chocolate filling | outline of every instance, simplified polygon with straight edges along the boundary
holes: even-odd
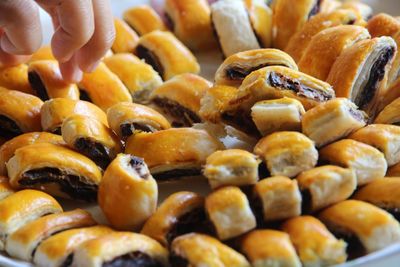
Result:
[[[171,16],[166,12],[164,13],[165,19],[165,23],[168,29],[172,31],[174,31],[175,27],[175,24]]]
[[[73,261],[74,255],[73,253],[70,253],[61,265],[60,267],[67,267],[71,266]]]
[[[156,260],[152,258],[147,254],[139,251],[135,251],[118,257],[110,261],[102,263],[102,267],[163,267],[163,264]]]
[[[153,175],[154,178],[159,181],[166,181],[175,180],[181,177],[185,177],[196,176],[201,175],[201,170],[196,168],[192,168],[194,169],[176,169],[163,172],[154,174]]]
[[[380,81],[384,78],[386,66],[393,57],[395,52],[395,47],[389,47],[384,49],[383,49],[377,60],[374,63],[371,69],[369,79],[367,83],[364,88],[361,88],[358,94],[355,98],[354,103],[361,109],[365,109],[367,105],[371,102],[376,94],[377,89]]]
[[[45,101],[50,99],[45,86],[42,81],[40,77],[36,72],[32,71],[31,71],[29,72],[28,73],[28,79],[30,84],[32,88],[36,93],[37,95],[41,100]]]
[[[136,53],[139,58],[144,59],[147,64],[151,65],[156,72],[158,72],[161,77],[164,77],[164,69],[160,61],[156,55],[151,51],[145,47],[141,45],[138,45],[136,48]]]
[[[353,117],[357,120],[360,121],[366,121],[366,119],[364,113],[361,111],[350,107],[349,110],[349,112],[352,116]]]
[[[123,137],[123,139],[127,139],[130,136],[135,132],[145,132],[152,133],[157,131],[158,130],[149,125],[141,124],[133,122],[134,123],[129,123],[121,124],[120,126],[120,130]]]
[[[254,136],[258,136],[259,134],[258,130],[256,126],[251,118],[251,116],[249,113],[242,110],[239,110],[232,114],[230,113],[223,113],[222,115],[222,119],[230,124],[236,128],[246,133]]]
[[[302,199],[302,213],[300,214],[307,214],[311,213],[312,209],[312,197],[311,192],[307,189],[301,191]]]
[[[170,265],[174,267],[187,267],[191,266],[188,260],[176,254],[172,251],[170,254],[169,259]]]
[[[268,78],[269,84],[273,87],[281,88],[285,90],[290,90],[300,96],[320,102],[328,101],[328,100],[332,99],[332,95],[327,92],[306,86],[299,81],[294,79],[293,80],[279,73],[271,72]]]
[[[311,10],[308,16],[308,20],[309,19],[320,12],[320,7],[323,0],[317,0],[315,4]]]
[[[255,215],[257,226],[263,228],[265,225],[263,210],[263,206],[262,201],[260,197],[256,195],[255,195],[251,198],[252,200],[251,202],[250,200],[250,205],[254,215]]]
[[[132,156],[131,157],[131,161],[130,159],[129,164],[139,176],[143,179],[148,179],[150,176],[150,174],[145,167],[145,163],[143,159],[138,157]]]
[[[110,163],[112,159],[109,155],[110,153],[109,149],[100,143],[89,139],[87,138],[78,138],[75,142],[74,147],[81,153],[91,159],[100,167],[104,170],[105,170]]]
[[[61,131],[61,127],[60,126],[55,128],[50,132],[57,135],[62,135]]]
[[[395,219],[400,222],[400,208],[391,208],[379,207],[385,210],[391,214],[392,214]]]
[[[153,99],[153,102],[163,110],[163,112],[171,116],[175,119],[177,120],[174,125],[184,127],[189,127],[196,123],[198,123],[202,122],[201,118],[194,112],[193,111],[189,109],[184,107],[177,102],[170,100],[166,98],[158,98],[158,97]]]
[[[88,201],[96,201],[97,197],[97,185],[93,184],[89,184],[82,182],[79,176],[66,173],[57,168],[45,167],[46,168],[34,169],[23,173],[21,179],[19,180],[19,184],[25,186],[36,186],[46,184],[54,183],[59,184],[60,190],[68,195],[73,199]]]
[[[226,76],[231,80],[242,80],[252,72],[262,68],[264,67],[271,66],[271,65],[276,66],[280,64],[270,64],[266,63],[254,67],[248,68],[244,68],[237,66],[236,66],[229,68],[226,69]]]
[[[347,248],[348,260],[350,260],[366,255],[367,253],[363,245],[357,236],[349,232],[339,231],[332,231],[332,232],[338,239],[342,239],[348,244]]]
[[[11,119],[6,116],[2,115],[0,115],[0,136],[7,139],[10,139],[17,136],[22,134],[23,133],[19,126]]]
[[[88,93],[83,89],[80,88],[79,90],[80,94],[80,100],[90,102],[92,103],[93,102],[90,97]]]

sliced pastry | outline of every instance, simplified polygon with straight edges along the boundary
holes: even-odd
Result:
[[[132,97],[133,102],[138,103],[147,103],[149,100],[149,96],[153,90],[162,85],[162,80],[158,73],[148,64],[147,64],[132,54],[121,53],[110,56],[104,59],[104,62],[110,70],[116,74],[121,80],[125,85],[129,91]]]
[[[357,0],[347,0],[339,7],[342,9],[347,9],[355,11],[358,15],[360,17],[365,21],[369,21],[372,18],[373,14],[373,9],[367,4]]]
[[[383,13],[379,13],[370,19],[366,27],[372,36],[373,37],[389,36],[393,36],[398,32],[400,31],[400,21],[399,21],[394,17],[390,15]]]
[[[129,25],[132,29],[140,35],[146,34],[156,30],[160,30],[162,31],[167,29],[162,19],[152,7],[148,5],[140,5],[127,9],[123,14],[123,18]]]
[[[9,183],[9,179],[7,177],[3,176],[0,175],[0,201],[13,194],[14,192],[14,191]]]
[[[353,132],[365,126],[368,119],[368,116],[362,111],[351,101],[345,98],[337,98],[321,104],[311,109],[304,114],[302,121],[302,132],[314,141],[317,147],[321,147],[327,144],[338,140],[344,138]]]
[[[323,223],[316,218],[311,216],[300,216],[288,220],[283,224],[282,228],[290,237],[290,238],[304,267],[319,266],[330,266],[343,263],[346,261],[347,257],[346,249],[347,243],[340,239],[338,240],[326,227]]]
[[[135,31],[130,28],[128,24],[122,20],[117,18],[114,18],[114,22],[115,32],[116,32],[114,41],[111,48],[114,53],[132,53],[134,52],[139,40],[139,37]]]
[[[281,176],[294,177],[304,171],[311,169],[317,164],[318,156],[318,152],[314,145],[314,142],[301,133],[285,131],[287,132],[276,132],[261,139],[254,148],[254,153],[260,157],[265,163],[271,175],[276,176],[283,175]]]
[[[31,87],[28,80],[28,66],[25,64],[21,64],[19,65],[10,67],[6,67],[0,68],[0,86],[12,90],[20,91],[29,94],[35,94],[35,93]]]
[[[374,123],[379,124],[387,124],[400,125],[400,98],[397,98],[389,104],[379,113],[374,122]]]
[[[96,200],[97,194],[97,188],[101,178],[101,172],[94,162],[80,154],[63,146],[46,143],[37,143],[20,148],[16,151],[14,156],[8,161],[7,166],[8,173],[11,185],[15,188],[36,188],[56,196],[79,200],[92,201]]]
[[[182,44],[172,33],[157,30],[142,36],[136,49],[136,53],[138,57],[145,60],[147,64],[150,64],[159,74],[164,80],[168,80],[176,75],[184,73],[194,73],[196,74],[200,72],[200,66],[197,61],[197,60],[187,47]]]
[[[271,8],[268,4],[268,0],[245,0],[245,2],[251,23],[253,29],[255,33],[260,46],[265,48],[272,47],[272,36],[273,12]]]
[[[175,193],[167,197],[160,205],[155,212],[146,222],[141,231],[141,233],[154,239],[161,243],[164,247],[168,247],[176,237],[193,232],[206,232],[205,226],[206,220],[206,216],[204,208],[204,197],[203,197],[196,193],[183,191]]]

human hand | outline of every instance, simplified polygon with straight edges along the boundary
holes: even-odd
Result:
[[[110,4],[108,0],[0,0],[0,66],[4,66],[15,65],[24,62],[41,46],[42,40],[41,24],[40,24],[38,8],[35,2],[41,6],[51,16],[55,30],[51,43],[52,50],[55,57],[60,62],[60,69],[65,81],[76,82],[82,78],[82,71],[89,72],[93,70],[97,65],[102,57],[111,46],[115,36],[115,32]]]

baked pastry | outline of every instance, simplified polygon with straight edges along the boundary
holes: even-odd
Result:
[[[229,185],[240,186],[251,185],[256,184],[259,178],[258,173],[258,167],[261,161],[255,155],[244,150],[236,149],[228,149],[230,150],[216,151],[207,158],[206,163],[203,169],[203,174],[207,179],[212,189],[216,189],[216,188]]]
[[[202,50],[216,47],[216,43],[213,34],[213,30],[211,24],[211,12],[207,0],[194,0],[190,1],[184,0],[166,0],[164,8],[169,23],[176,36],[188,47],[193,50]]]
[[[263,47],[272,47],[272,28],[273,12],[266,0],[245,0],[245,2],[251,23],[253,29],[255,33],[260,46]]]
[[[331,205],[347,199],[353,194],[357,186],[357,178],[354,170],[331,165],[327,165],[319,167],[304,172],[296,177],[303,197],[302,207],[303,209],[303,213],[315,212]]]
[[[366,144],[350,139],[344,139],[323,147],[319,152],[320,154],[320,159],[323,163],[327,163],[340,166],[345,168],[349,168],[354,170],[356,174],[358,186],[366,184],[378,178],[384,177],[387,169],[387,163],[382,153],[375,148]]]
[[[9,159],[13,157],[16,150],[20,148],[31,144],[38,143],[50,143],[58,145],[62,145],[65,144],[61,136],[49,133],[43,132],[31,132],[33,133],[28,133],[17,136],[5,143],[0,147],[0,175],[7,175],[6,163],[7,163]]]
[[[36,61],[43,60],[56,60],[52,52],[52,49],[50,45],[43,45],[43,46],[39,48],[36,52],[33,53],[28,62],[29,63]]]
[[[270,100],[266,100],[255,103],[251,110],[251,115],[252,119],[261,135],[265,136],[274,132],[283,131],[301,131],[301,125],[302,117],[305,113],[304,108],[300,101],[292,98],[284,97],[278,99]]]
[[[132,102],[132,97],[128,90],[116,74],[113,73],[104,63],[100,63],[96,69],[91,73],[84,73],[83,77],[79,84],[79,87],[81,91],[81,99],[88,101],[93,103],[105,111],[110,107],[120,102]]]
[[[154,266],[165,267],[169,266],[168,261],[168,251],[157,242],[149,237],[139,234],[128,232],[114,232],[98,238],[90,240],[84,243],[75,251],[72,266],[81,267],[91,267],[112,266],[116,265],[125,266]]]
[[[287,0],[275,0],[273,6],[273,47],[283,50],[285,49],[290,39],[297,31],[301,29],[306,22],[312,17],[318,14],[320,10],[320,6],[322,1],[316,0],[299,0],[295,1]]]
[[[4,250],[4,245],[8,236],[15,231],[26,224],[39,218],[45,215],[63,212],[62,208],[56,200],[48,194],[34,190],[23,190],[15,193],[0,201],[0,210],[2,211],[0,214],[0,251]]]
[[[322,80],[326,80],[335,61],[346,48],[350,47],[359,41],[369,39],[370,35],[364,27],[352,25],[342,25],[326,29],[313,36],[308,46],[305,50],[301,59],[298,63],[300,71]]]
[[[339,0],[323,0],[320,6],[320,13],[318,14],[325,13],[329,13],[334,11],[340,8],[342,4],[343,3]]]
[[[273,177],[267,178],[260,181],[255,185],[253,191],[254,199],[253,204],[261,222],[267,222],[279,221],[301,215],[302,196],[301,196],[297,181],[283,176],[275,176]]]
[[[394,36],[399,30],[400,32],[400,21],[390,15],[383,13],[379,13],[371,18],[368,22],[367,26],[366,27],[372,36],[373,37],[390,36]]]
[[[328,28],[333,27],[340,25],[349,25],[358,24],[359,18],[355,11],[339,9],[331,12],[322,12],[314,16],[307,21],[302,28],[297,31],[290,39],[285,50],[289,55],[291,55],[296,62],[299,62],[313,37],[320,32]],[[327,0],[322,1],[322,5],[328,2]]]
[[[392,90],[397,90],[398,87],[400,82],[400,57],[399,53],[397,53],[393,61],[393,63],[389,73],[388,82],[388,86],[390,87],[386,90],[389,92]],[[393,37],[397,45],[397,47],[400,47],[400,32],[399,30]],[[397,94],[399,93],[397,92],[396,92]]]
[[[199,114],[201,98],[212,85],[209,81],[195,74],[186,73],[184,74],[178,75],[169,80],[159,87],[154,90],[150,95],[150,99],[155,106],[166,115],[171,118],[173,127],[189,127],[196,123],[200,123],[202,120]]]
[[[101,173],[99,168],[91,160],[80,154],[63,146],[46,143],[37,143],[20,148],[16,151],[14,156],[6,163],[11,185],[15,188],[36,188],[56,196],[80,200],[91,201],[96,200],[98,185],[101,179]]]
[[[43,267],[56,267],[60,266],[69,267],[73,260],[74,255],[74,251],[83,243],[90,240],[103,236],[112,232],[112,230],[105,226],[94,226],[90,227],[68,230],[56,234],[48,238],[42,242],[40,244],[37,248],[33,258],[33,261],[35,265]]]
[[[393,102],[400,97],[400,79],[397,79],[397,80],[387,87],[383,100],[381,101],[380,108],[382,110],[387,106],[388,106]],[[399,39],[400,37],[400,31],[399,33]]]
[[[205,226],[206,216],[204,208],[204,198],[197,193],[182,191],[170,195],[162,202],[155,212],[146,222],[141,231],[141,233],[154,239],[161,243],[164,247],[168,247],[175,238],[182,235],[192,232],[206,232]]]
[[[194,73],[196,74],[200,72],[200,66],[197,61],[197,60],[187,47],[186,47],[171,33],[157,30],[144,35],[140,38],[138,46],[136,48],[136,53],[138,57],[144,60],[153,67],[153,69],[159,73],[163,80],[167,80],[179,74],[186,73]]]
[[[157,184],[151,175],[147,166],[143,159],[131,155],[119,154],[115,160],[114,159],[105,172],[99,187],[98,201],[101,208],[108,220],[114,228],[122,230],[136,230],[141,228],[146,220],[155,212],[157,205],[158,193]]]
[[[29,94],[34,94],[34,92],[31,87],[28,80],[28,66],[25,64],[21,64],[19,65],[10,67],[6,67],[0,68],[0,87],[4,87],[10,90],[14,90],[23,92]]]
[[[219,67],[215,75],[215,85],[223,85],[239,87],[244,79],[252,72],[261,68],[268,66],[284,66],[298,71],[297,65],[291,57],[283,51],[275,49],[255,49],[234,54],[226,58],[222,64]]]
[[[327,144],[343,138],[355,131],[365,126],[368,119],[368,116],[362,111],[352,102],[345,98],[336,98],[321,104],[311,109],[304,114],[302,121],[302,132],[314,141],[317,147],[321,147]]]
[[[47,100],[43,105],[41,109],[41,123],[43,130],[49,132],[61,135],[61,126],[64,120],[69,117],[73,115],[78,114],[86,116],[91,117],[101,122],[106,125],[108,125],[107,118],[106,114],[100,108],[95,105],[91,103],[86,101],[74,100],[62,98]]]
[[[283,224],[282,229],[287,233],[288,233],[293,244],[296,249],[303,266],[330,266],[343,263],[346,261],[347,257],[346,249],[347,245],[343,240],[338,240],[325,226],[325,225],[316,218],[311,216],[300,216],[288,220]]]
[[[349,9],[355,11],[364,21],[368,21],[372,18],[373,14],[373,9],[369,5],[357,0],[345,0],[347,1],[343,2],[340,8],[343,9]]]
[[[395,165],[394,165],[389,168],[388,169],[386,175],[388,177],[400,177],[400,163],[399,163]]]
[[[0,176],[0,201],[13,194],[14,192],[14,191],[9,183],[9,179],[8,178],[4,176]]]
[[[7,139],[9,139],[27,132],[41,131],[40,120],[40,110],[43,104],[43,102],[38,98],[32,95],[26,94],[18,91],[10,90],[0,87],[0,104],[0,137]]]
[[[333,234],[337,237],[342,237],[349,244],[347,249],[350,258],[363,255],[369,253],[385,248],[390,245],[400,241],[400,224],[394,218],[394,217],[385,211],[366,202],[355,200],[346,200],[332,206],[322,211],[319,215],[319,217]]]
[[[55,60],[38,60],[40,61],[35,61],[29,64],[28,73],[28,79],[31,87],[38,97],[44,101],[48,100],[52,98],[67,98],[75,100],[78,100],[80,96],[78,88],[75,84],[71,84],[64,81],[59,68],[58,62]]]
[[[276,266],[297,267],[301,267],[301,263],[287,233],[274,230],[254,230],[244,236],[241,246],[241,250],[243,253],[249,260],[252,266],[261,267]]]
[[[150,170],[152,175],[158,180],[163,181],[171,179],[176,179],[183,176],[192,176],[201,174],[201,166],[206,162],[206,158],[214,152],[222,148],[222,144],[214,137],[203,130],[199,130],[188,128],[173,128],[153,133],[139,133],[130,137],[127,141],[125,153],[131,154],[143,158]]]
[[[256,34],[252,27],[252,24],[244,1],[219,0],[211,5],[211,15],[212,27],[213,27],[220,46],[225,57],[228,57],[236,53],[249,50],[262,48],[261,47]]]
[[[116,157],[118,153],[122,152],[122,145],[118,137],[113,132],[113,131],[101,122],[91,117],[80,115],[73,115],[64,120],[61,129],[63,139],[69,147],[79,152],[89,158],[100,167],[105,170],[112,160]]]
[[[379,124],[387,124],[400,125],[400,98],[397,98],[397,99],[393,101],[389,104],[379,113],[374,122],[374,123]]]
[[[368,40],[363,40],[344,50],[332,66],[327,82],[335,88],[336,96],[349,98],[361,109],[367,112],[369,116],[373,119],[379,111],[379,105],[385,93],[385,89],[387,82],[388,72],[391,66],[396,50],[396,44],[392,38],[388,37],[380,37]]]
[[[74,228],[91,226],[96,224],[89,212],[79,209],[77,209],[72,211],[49,215],[40,218],[26,224],[8,236],[5,249],[9,255],[15,258],[26,261],[31,261],[35,254],[37,248],[41,242],[58,232]]]
[[[147,103],[149,100],[149,96],[154,89],[162,85],[162,80],[158,73],[149,65],[144,62],[135,56],[131,54],[127,54],[121,53],[105,58],[103,62],[107,65],[108,68],[118,76],[128,89],[131,94],[133,102],[138,103]]]
[[[165,117],[155,110],[147,106],[142,105],[133,103],[125,102],[121,102],[109,108],[107,112],[107,116],[110,127],[122,140],[126,140],[130,136],[139,132],[150,132],[150,133],[162,130],[168,129],[171,127],[169,122],[167,121]]]
[[[192,233],[176,238],[173,242],[171,248],[170,262],[171,266],[198,266],[217,267],[221,266],[240,267],[250,267],[250,264],[245,257],[226,245],[214,238],[206,235]]]
[[[122,20],[118,18],[114,18],[114,24],[115,30],[116,32],[114,41],[111,48],[114,53],[132,53],[134,52],[139,40],[139,37],[135,31],[127,24]]]
[[[147,5],[139,5],[126,10],[123,14],[123,18],[129,25],[132,29],[140,35],[146,34],[156,30],[168,30],[161,18],[157,13],[151,6]]]
[[[290,177],[294,177],[303,171],[305,171],[315,167],[318,159],[318,152],[315,147],[313,141],[311,140],[301,133],[285,131],[286,132],[276,132],[261,139],[254,148],[254,153],[260,157],[266,164],[269,171],[272,176],[278,176],[280,175]]]
[[[205,209],[209,219],[213,226],[219,239],[222,240],[227,240],[241,235],[255,228],[256,226],[256,219],[252,211],[248,200],[245,194],[237,187],[231,186],[227,186],[217,190],[208,195],[205,200]]]
[[[370,145],[376,148],[383,153],[386,159],[387,163],[389,167],[394,165],[400,162],[400,126],[381,124],[371,124],[351,134],[348,138]]]

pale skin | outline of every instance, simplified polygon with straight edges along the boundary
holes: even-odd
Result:
[[[89,72],[93,71],[112,44],[115,37],[115,32],[112,13],[109,0],[0,0],[0,67],[14,66],[27,61],[32,54],[42,45],[42,30],[39,18],[39,6],[45,10],[51,16],[55,31],[52,37],[51,45],[54,56],[59,61],[61,73],[67,82],[77,82],[81,80],[83,72]]]

